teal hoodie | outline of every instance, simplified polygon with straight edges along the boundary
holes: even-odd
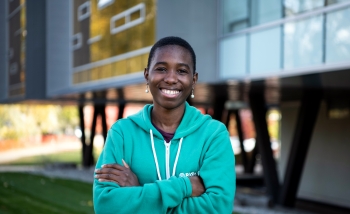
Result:
[[[203,115],[200,111],[186,103],[184,116],[170,143],[166,144],[161,134],[151,123],[151,112],[154,105],[147,105],[138,113],[116,122],[109,131],[105,145],[96,165],[97,170],[104,164],[115,163],[122,165],[123,158],[137,176],[141,186],[133,187],[121,187],[117,184],[112,182],[99,182],[96,178],[94,182],[93,193],[94,208],[96,213],[125,213],[129,214],[140,213],[232,213],[235,190],[235,179],[234,156],[227,129],[222,123],[212,119],[209,115]],[[191,197],[192,188],[189,176],[198,175],[203,179],[206,192],[198,197]]]

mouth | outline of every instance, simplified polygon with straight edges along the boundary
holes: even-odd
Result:
[[[180,90],[170,89],[160,89],[162,93],[163,94],[169,97],[175,97],[182,92]]]

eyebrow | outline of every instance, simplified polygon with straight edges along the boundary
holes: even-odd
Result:
[[[190,69],[190,66],[188,64],[184,63],[179,63],[176,65],[184,66],[188,68],[186,69]],[[161,62],[163,61],[155,63],[155,66],[161,64],[169,64],[166,62]]]

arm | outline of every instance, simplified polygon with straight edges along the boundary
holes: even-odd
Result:
[[[165,213],[168,209],[179,205],[184,198],[191,196],[191,192],[192,192],[190,180],[187,178],[180,178],[172,177],[171,179],[162,181],[156,181],[155,183],[147,184],[143,186],[131,187],[120,187],[117,183],[111,182],[101,182],[96,179],[94,181],[93,194],[94,208],[96,213]],[[117,130],[110,129],[104,149],[100,156],[96,166],[97,169],[101,168],[101,165],[109,163],[117,163],[122,165],[121,160],[123,157],[123,139]]]
[[[124,166],[122,166],[118,164],[108,164],[102,165],[102,169],[95,169],[95,178],[100,182],[114,182],[120,186],[120,187],[124,187],[129,186],[127,187],[136,186],[140,186],[137,176],[131,171],[130,167],[126,164],[124,160],[122,159]]]
[[[96,169],[95,172],[95,178],[100,182],[113,182],[117,184],[121,187],[141,186],[140,185],[137,176],[132,172],[128,164],[122,159],[124,166],[122,166],[118,164],[108,164],[102,165],[102,169]],[[191,196],[196,197],[202,195],[205,191],[204,185],[202,179],[198,176],[193,176],[189,178],[191,183],[192,188],[192,192]]]
[[[231,144],[229,138],[228,133],[225,127],[221,127],[211,140],[211,145],[207,148],[200,171],[200,176],[203,180],[206,192],[199,197],[190,197],[184,198],[181,204],[174,208],[168,210],[168,213],[232,213],[236,178],[235,179],[234,157]]]

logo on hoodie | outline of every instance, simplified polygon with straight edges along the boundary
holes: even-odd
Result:
[[[199,176],[199,170],[198,172],[193,172],[185,173],[181,173],[180,172],[179,177],[186,177]]]

